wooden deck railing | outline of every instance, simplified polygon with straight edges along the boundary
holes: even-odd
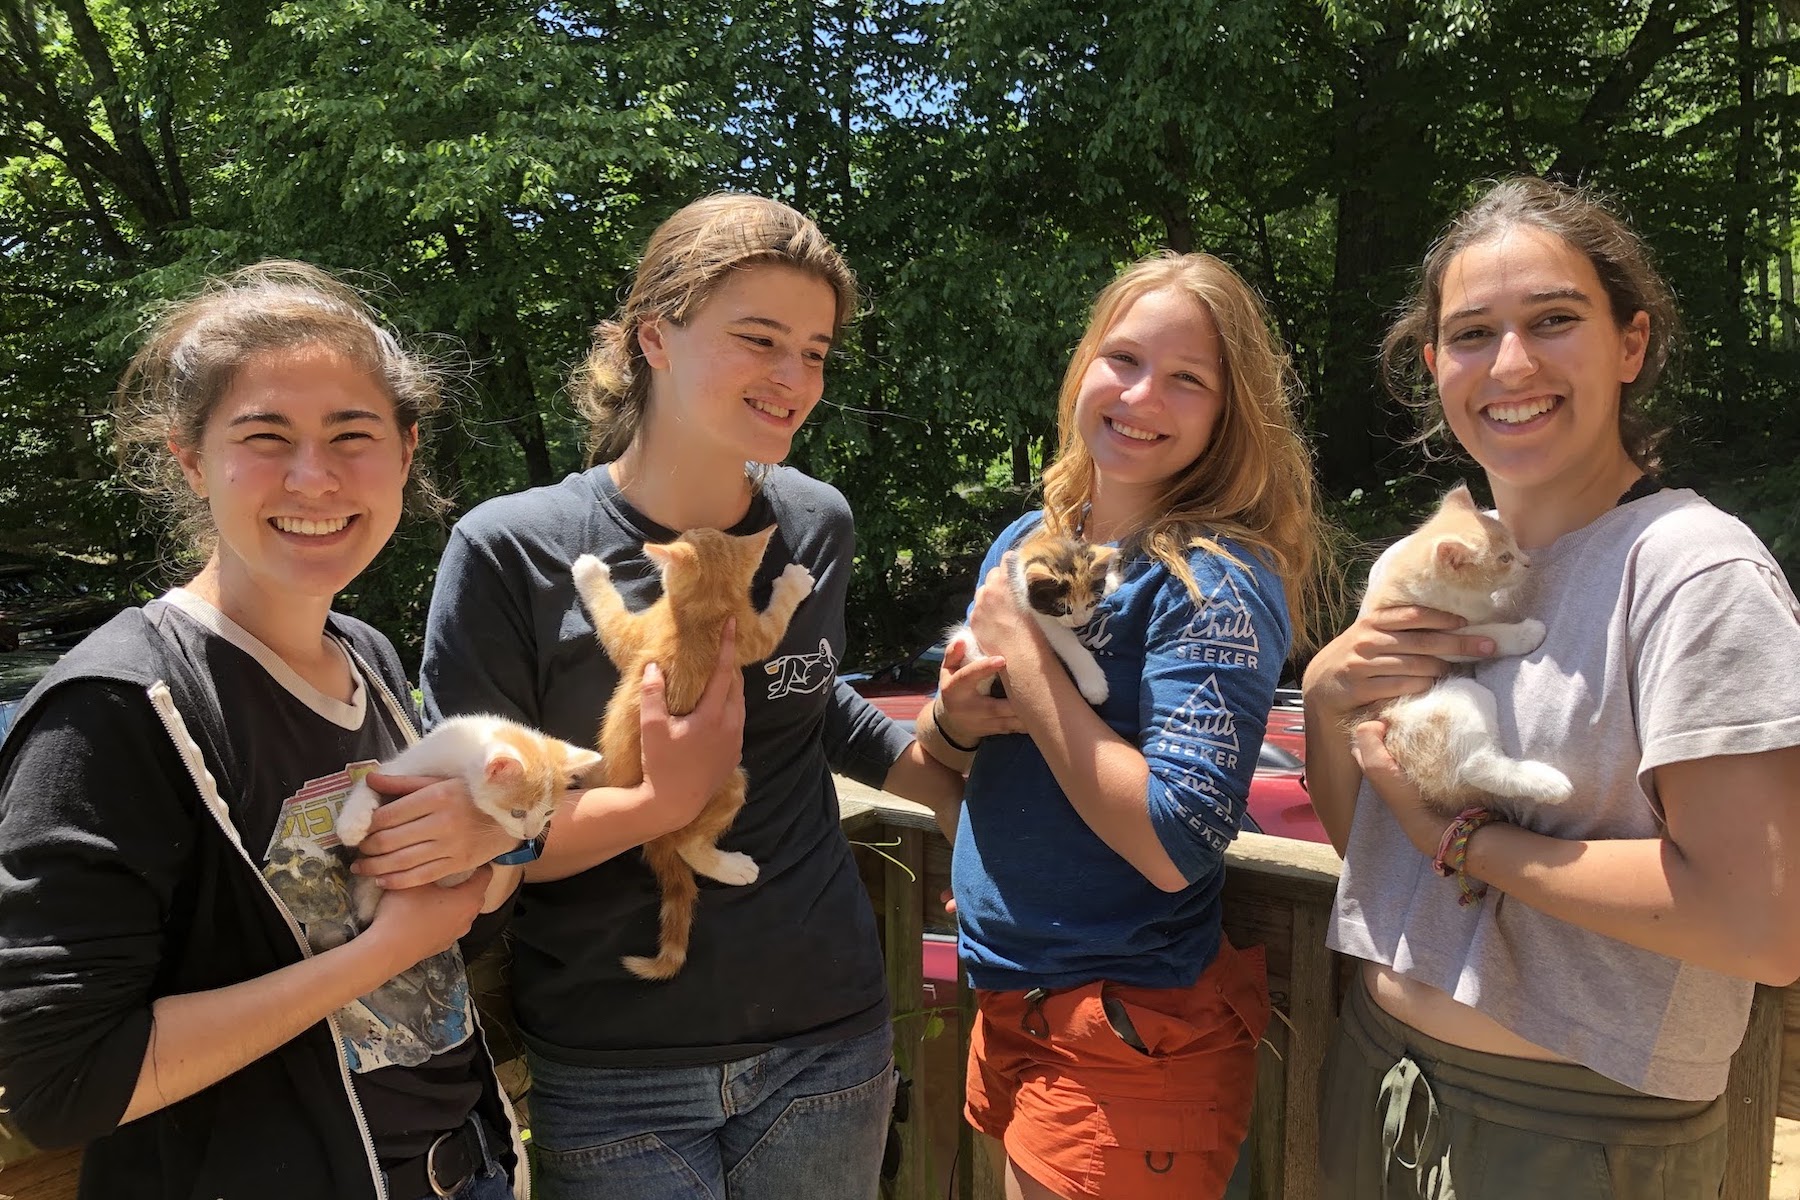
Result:
[[[1316,1160],[1318,1099],[1323,1058],[1334,1034],[1339,1003],[1351,964],[1325,947],[1325,932],[1340,865],[1331,847],[1246,833],[1228,851],[1224,927],[1233,944],[1265,946],[1271,993],[1277,1012],[1262,1047],[1247,1155],[1252,1200],[1311,1200],[1324,1194]],[[1800,984],[1782,990],[1759,985],[1743,1043],[1733,1060],[1729,1079],[1728,1172],[1721,1200],[1769,1200],[1775,1117],[1800,1118]],[[865,879],[885,924],[890,985],[897,1012],[905,1012],[921,989],[920,933],[926,913],[937,910],[939,882],[926,879],[927,848],[942,840],[925,809],[843,781],[844,825],[855,841],[898,843],[885,849],[897,862],[865,859]],[[919,1113],[934,1106],[961,1108],[962,1075],[953,1071],[915,1083],[914,1118],[906,1129],[905,1160],[893,1200],[937,1200],[945,1196]],[[957,1200],[999,1200],[1003,1193],[964,1125],[957,1151]],[[897,1059],[914,1079],[924,1050],[922,1022],[897,1022]]]
[[[1278,1012],[1262,1048],[1247,1156],[1252,1200],[1311,1200],[1324,1194],[1316,1163],[1318,1088],[1323,1057],[1334,1031],[1348,964],[1324,947],[1325,929],[1340,865],[1329,847],[1246,833],[1230,850],[1224,898],[1226,931],[1235,944],[1265,946],[1271,994]],[[990,1163],[959,1118],[970,998],[962,987],[948,1017],[964,1043],[951,1052],[928,1036],[935,1026],[919,1008],[924,980],[920,949],[928,915],[937,912],[947,850],[927,810],[840,779],[844,829],[856,843],[882,843],[881,851],[859,850],[865,881],[883,922],[889,983],[896,1010],[896,1058],[913,1083],[910,1120],[902,1126],[902,1162],[890,1200],[999,1200],[1003,1193]],[[1758,987],[1745,1039],[1730,1072],[1729,1165],[1723,1200],[1768,1200],[1775,1116],[1800,1117],[1800,985],[1786,989]],[[35,1153],[0,1124],[0,1200],[64,1200],[76,1195],[79,1152]],[[933,1123],[940,1129],[954,1125],[954,1149],[933,1145]]]

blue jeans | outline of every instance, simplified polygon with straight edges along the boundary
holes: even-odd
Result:
[[[454,1193],[452,1200],[515,1200],[511,1177],[499,1159],[505,1148],[503,1143],[497,1147],[492,1140],[492,1133],[483,1121],[477,1120],[475,1124],[484,1159],[482,1166],[467,1182]]]
[[[891,1028],[885,1023],[875,1030],[834,1044],[777,1049],[729,1063],[697,1067],[651,1068],[580,1068],[529,1055],[533,1084],[530,1099],[534,1190],[547,1200],[875,1200],[895,1084]]]
[[[486,1171],[473,1177],[454,1194],[453,1200],[516,1200],[511,1179],[504,1169],[491,1165]]]

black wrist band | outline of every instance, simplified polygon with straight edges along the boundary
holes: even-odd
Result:
[[[949,735],[942,722],[943,707],[941,696],[934,700],[932,711],[933,724],[942,740],[953,749],[963,753],[975,753],[979,745],[965,745],[958,742]]]

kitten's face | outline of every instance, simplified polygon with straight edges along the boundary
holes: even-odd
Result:
[[[665,594],[677,601],[705,604],[708,600],[724,604],[743,603],[766,552],[774,526],[753,535],[733,536],[712,528],[691,529],[673,542],[661,545],[647,544],[644,551],[661,570]]]
[[[1086,625],[1098,603],[1118,585],[1112,574],[1119,553],[1115,548],[1042,533],[1029,538],[1020,548],[1028,603],[1033,610],[1073,629]]]
[[[472,798],[479,808],[510,834],[524,841],[536,838],[549,823],[556,803],[568,789],[600,782],[588,774],[601,762],[599,753],[524,729],[502,728],[495,732],[480,779],[473,781]]]
[[[1530,561],[1505,525],[1477,509],[1466,488],[1460,485],[1447,496],[1437,511],[1418,531],[1415,539],[1429,558],[1419,565],[1441,578],[1473,592],[1490,593],[1510,589],[1523,581]]]

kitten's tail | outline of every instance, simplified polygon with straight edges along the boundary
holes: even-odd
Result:
[[[644,848],[645,858],[656,878],[661,892],[659,951],[655,957],[623,956],[623,964],[635,977],[648,981],[669,980],[682,969],[686,961],[699,889],[694,871],[681,856],[674,838],[665,836],[649,843]]]
[[[1572,795],[1572,783],[1565,774],[1549,764],[1534,760],[1515,760],[1494,749],[1484,747],[1463,764],[1463,777],[1478,790],[1492,795],[1540,804],[1562,803]]]

